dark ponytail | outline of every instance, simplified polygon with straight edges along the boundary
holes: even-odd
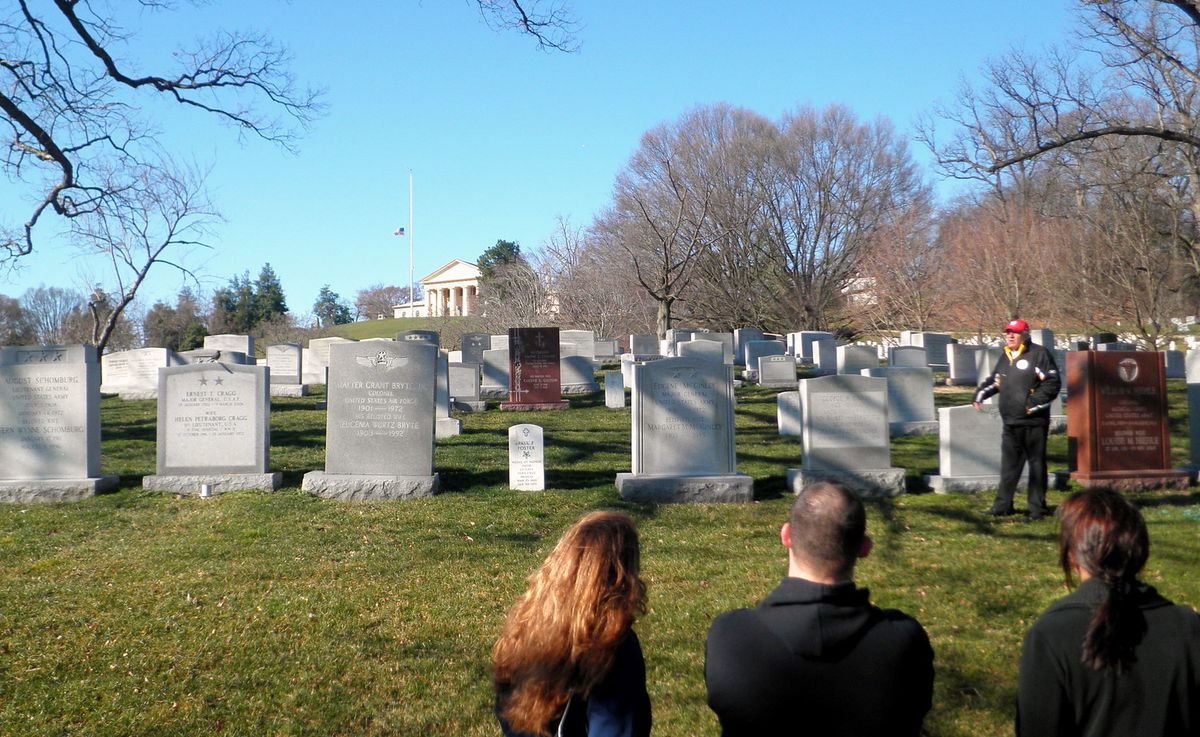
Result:
[[[1145,524],[1138,510],[1119,493],[1104,489],[1094,489],[1073,494],[1060,507],[1060,560],[1069,586],[1073,581],[1073,570],[1078,568],[1105,585],[1106,595],[1094,612],[1083,642],[1082,663],[1096,670],[1108,668],[1124,669],[1134,663],[1134,649],[1144,636],[1145,623],[1135,597],[1137,578],[1149,555],[1149,539]]]

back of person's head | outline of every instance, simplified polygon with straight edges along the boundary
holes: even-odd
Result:
[[[832,482],[817,482],[806,487],[798,494],[790,513],[790,547],[794,556],[811,568],[836,579],[849,579],[864,542],[866,528],[866,514],[862,502],[855,494]]]
[[[1110,667],[1119,669],[1132,663],[1134,648],[1144,633],[1145,623],[1134,598],[1136,579],[1148,558],[1150,547],[1146,525],[1139,511],[1120,493],[1105,489],[1091,489],[1073,494],[1060,506],[1060,560],[1068,585],[1073,584],[1073,573],[1077,569],[1102,582],[1108,594],[1094,613],[1085,636],[1082,659],[1083,663],[1097,670]]]
[[[634,521],[624,513],[598,512],[586,515],[565,532],[540,568],[529,578],[529,586],[510,611],[503,632],[493,650],[493,676],[496,689],[510,691],[502,714],[517,732],[548,734],[549,725],[575,690],[585,695],[612,669],[617,647],[626,636],[637,614],[644,610],[645,587],[640,577],[640,546]]]

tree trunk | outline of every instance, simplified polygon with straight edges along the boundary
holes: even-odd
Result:
[[[657,332],[659,340],[666,340],[666,331],[671,328],[671,304],[673,300],[666,299],[658,300],[657,319]]]

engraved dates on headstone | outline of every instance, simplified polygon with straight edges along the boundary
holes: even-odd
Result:
[[[343,344],[331,346],[327,431],[326,474],[429,476],[432,472],[437,347],[421,341],[408,342]]]
[[[161,368],[159,378],[157,469],[158,475],[177,475],[223,473],[262,473],[267,471],[267,451],[269,444],[267,371],[264,367],[214,364]]]
[[[545,489],[544,445],[542,426],[530,424],[520,424],[509,427],[509,485],[512,490],[540,491]]]

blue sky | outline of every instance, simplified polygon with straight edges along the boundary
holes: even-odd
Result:
[[[213,2],[180,14],[146,18],[138,44],[142,60],[166,57],[173,39],[188,39],[205,28],[263,29],[292,50],[298,79],[326,90],[327,112],[300,142],[297,156],[255,139],[239,144],[235,132],[197,115],[160,107],[165,140],[179,154],[211,169],[208,183],[224,219],[209,240],[216,247],[190,258],[209,291],[247,269],[253,278],[267,261],[280,276],[292,313],[307,313],[323,283],[351,302],[357,290],[376,283],[405,284],[408,276],[409,241],[391,235],[401,225],[412,233],[417,280],[454,257],[472,261],[499,238],[519,241],[524,251],[533,251],[550,235],[559,214],[582,226],[609,202],[612,183],[645,131],[698,105],[725,101],[773,118],[800,105],[846,104],[863,119],[886,116],[906,135],[917,116],[951,97],[961,78],[973,79],[983,62],[1015,45],[1033,50],[1066,39],[1076,11],[1068,0],[953,1],[939,0],[882,3],[661,1],[569,0],[580,22],[578,53],[541,52],[527,36],[487,28],[471,0],[376,0],[352,2]],[[20,270],[0,277],[0,292],[14,296],[37,284],[83,288],[106,274],[103,262],[88,262],[47,234]],[[182,283],[178,273],[163,267],[149,277],[141,301],[172,300]],[[0,185],[0,213],[24,219],[29,192]],[[414,178],[414,219],[408,223],[408,171]],[[914,143],[912,152],[925,161],[927,153]]]

